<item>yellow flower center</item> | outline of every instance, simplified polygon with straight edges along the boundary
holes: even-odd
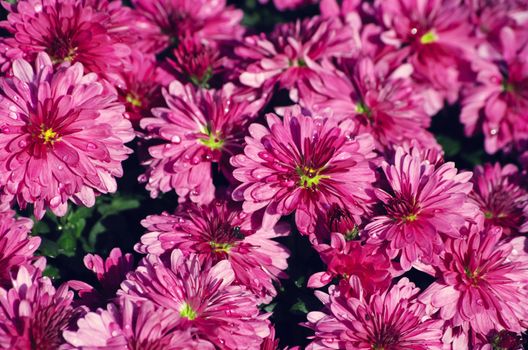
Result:
[[[311,188],[318,185],[321,180],[326,178],[330,178],[330,176],[324,175],[319,174],[324,169],[314,169],[310,167],[301,167],[297,166],[296,171],[300,178],[299,181],[299,186],[305,188]]]
[[[410,215],[403,216],[402,219],[403,222],[413,222],[417,220],[417,215],[415,214],[408,214]]]
[[[50,143],[53,144],[57,141],[59,141],[59,138],[56,131],[55,133],[52,128],[46,128],[42,125],[41,130],[41,131],[38,137],[44,141],[44,144]]]
[[[193,320],[197,318],[197,312],[194,310],[192,308],[188,303],[184,303],[182,308],[180,311],[180,316],[184,318],[186,318],[190,320]]]
[[[219,243],[211,241],[209,243],[215,253],[229,253],[230,249],[231,249],[232,245],[228,243]]]
[[[128,95],[127,93],[126,100],[127,102],[136,107],[140,107],[142,106],[142,102],[141,101],[138,97],[131,93],[129,93]]]
[[[438,36],[431,30],[426,33],[420,38],[420,43],[425,45],[433,43],[437,41],[438,40]]]

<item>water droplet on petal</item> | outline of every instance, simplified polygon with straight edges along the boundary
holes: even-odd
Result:
[[[416,35],[418,31],[418,29],[416,28],[412,28],[410,31],[412,35]]]
[[[498,133],[498,129],[496,128],[494,128],[490,130],[490,134],[493,135],[497,135]]]
[[[93,150],[97,149],[97,145],[93,143],[89,142],[87,145],[87,149],[92,150]]]
[[[27,146],[27,142],[24,140],[20,140],[18,143],[18,144],[20,148],[25,148]]]
[[[182,141],[181,140],[180,136],[176,135],[171,138],[171,142],[178,144]]]

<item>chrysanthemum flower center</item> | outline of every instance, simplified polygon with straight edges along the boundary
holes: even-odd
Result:
[[[43,125],[42,124],[40,133],[38,136],[39,139],[42,140],[44,144],[53,144],[60,139],[57,133],[52,128],[48,128]]]
[[[476,269],[472,271],[469,267],[465,267],[464,269],[466,276],[469,280],[469,281],[473,286],[477,286],[480,279],[481,278],[480,273],[481,272],[479,268]]]
[[[218,253],[225,253],[225,254],[229,253],[229,252],[232,247],[232,245],[228,243],[221,243],[210,241],[212,242],[209,242],[213,252]]]
[[[302,167],[296,167],[296,171],[300,178],[299,181],[299,186],[303,188],[311,188],[315,186],[318,186],[321,180],[326,178],[330,178],[330,176],[319,174],[323,169],[315,169],[306,166]]]
[[[361,114],[369,116],[371,112],[367,105],[362,102],[360,102],[356,104],[356,112],[359,114]]]
[[[417,215],[415,214],[409,214],[407,215],[402,217],[401,220],[404,222],[413,222],[417,220]]]
[[[194,310],[192,308],[188,303],[184,303],[183,306],[180,311],[180,316],[187,319],[192,321],[193,320],[197,318],[197,312]]]
[[[142,103],[140,99],[135,95],[131,93],[130,93],[126,95],[126,101],[133,106],[137,107],[141,107],[142,105]]]
[[[217,150],[221,150],[223,146],[225,141],[221,138],[218,132],[215,132],[211,131],[209,127],[205,127],[207,128],[202,128],[201,132],[208,137],[204,138],[201,138],[198,140],[200,143],[208,148],[213,151]]]
[[[330,232],[337,232],[341,233],[345,235],[345,239],[349,240],[353,240],[357,237],[358,233],[358,228],[354,221],[349,212],[345,209],[340,208],[337,204],[333,204],[328,213],[328,224]]]
[[[425,45],[433,43],[437,41],[438,40],[438,36],[434,33],[435,32],[431,30],[429,31],[420,37],[420,43]]]

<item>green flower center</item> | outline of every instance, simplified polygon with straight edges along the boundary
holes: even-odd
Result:
[[[232,247],[232,245],[228,243],[219,243],[211,241],[209,243],[211,247],[215,253],[229,253],[229,252]]]
[[[142,102],[141,101],[138,97],[131,93],[130,93],[126,95],[126,101],[130,104],[136,107],[140,107],[142,106]]]
[[[214,151],[214,150],[218,150],[222,149],[223,146],[225,141],[220,137],[219,133],[210,131],[210,127],[205,127],[207,128],[202,128],[201,132],[209,138],[201,138],[200,137],[199,142],[203,145]]]
[[[464,267],[464,271],[466,275],[466,276],[470,281],[473,286],[477,286],[480,278],[480,272],[481,272],[479,268],[477,268],[473,271],[471,271],[469,267]]]
[[[426,33],[420,38],[420,43],[425,45],[433,43],[437,41],[438,40],[438,36],[431,30]]]
[[[197,312],[194,310],[192,308],[188,303],[184,303],[182,308],[180,311],[180,316],[184,318],[186,318],[190,320],[193,320],[197,318]]]
[[[356,106],[356,111],[359,115],[360,114],[370,115],[370,110],[363,102],[359,102]]]
[[[515,90],[515,85],[510,82],[506,79],[503,79],[502,82],[502,91],[505,92],[510,93],[514,93],[516,89]]]
[[[413,222],[417,220],[417,215],[415,214],[409,214],[407,215],[402,217],[401,220],[404,222]]]
[[[301,167],[297,166],[296,171],[300,178],[299,181],[299,186],[303,188],[310,188],[318,186],[321,180],[326,178],[330,178],[330,176],[319,174],[324,169],[315,169],[308,167]]]

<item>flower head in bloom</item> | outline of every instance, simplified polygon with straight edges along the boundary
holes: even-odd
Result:
[[[96,194],[116,192],[116,178],[123,174],[121,163],[131,151],[123,145],[134,137],[130,122],[123,117],[124,107],[117,103],[117,97],[109,92],[98,80],[94,73],[84,74],[83,67],[79,62],[71,66],[65,65],[54,70],[49,56],[41,52],[37,58],[35,71],[26,60],[16,60],[13,64],[13,78],[0,78],[0,180],[0,187],[7,198],[15,198],[20,206],[24,207],[29,203],[34,204],[34,213],[40,219],[48,207],[57,215],[65,215],[68,200],[88,206],[94,205]]]
[[[435,147],[436,143],[432,135],[425,129],[429,127],[431,119],[424,107],[424,99],[418,85],[411,80],[410,76],[413,70],[411,64],[405,64],[392,69],[387,61],[374,62],[371,58],[365,57],[358,60],[347,60],[343,67],[347,75],[326,75],[322,78],[302,81],[299,88],[300,103],[315,111],[322,111],[328,108],[334,112],[334,117],[341,119],[354,114],[374,137],[381,148],[416,140],[424,147]]]
[[[350,280],[352,290],[356,291],[356,295],[348,298],[341,295],[336,288],[331,287],[328,295],[319,291],[317,295],[326,307],[324,312],[309,312],[308,317],[308,326],[315,330],[314,340],[306,349],[313,350],[320,349],[397,350],[442,350],[442,333],[441,328],[444,321],[431,319],[427,314],[425,305],[419,303],[416,299],[420,290],[406,278],[402,279],[389,290],[366,296],[359,280],[353,276]]]
[[[519,142],[528,139],[528,63],[524,58],[528,53],[528,31],[522,32],[516,32],[508,27],[504,27],[500,32],[501,45],[499,49],[499,54],[490,57],[485,60],[475,60],[473,67],[477,72],[476,84],[465,91],[462,102],[461,121],[465,126],[466,135],[472,135],[478,132],[483,132],[485,139],[485,150],[492,155],[499,150],[512,148]]]
[[[372,137],[368,134],[354,134],[354,123],[350,119],[338,124],[331,119],[303,115],[299,108],[287,109],[283,121],[273,114],[267,114],[268,128],[258,124],[253,124],[248,128],[251,136],[246,138],[247,144],[243,153],[231,158],[231,162],[235,168],[233,176],[242,183],[233,193],[233,199],[243,202],[243,210],[249,213],[265,208],[265,219],[276,221],[283,215],[288,215],[295,211],[295,218],[298,229],[304,234],[314,233],[318,215],[327,211],[334,203],[349,210],[357,224],[360,214],[364,214],[371,199],[368,192],[375,180],[375,175],[369,163],[374,158]]]
[[[211,44],[223,41],[236,39],[241,37],[243,30],[240,24],[243,16],[243,12],[231,6],[226,6],[226,0],[220,0],[214,1],[204,0],[131,0],[134,6],[139,14],[157,29],[149,38],[158,52],[174,44],[177,46],[182,38],[190,36]]]
[[[176,249],[171,253],[169,264],[164,264],[157,256],[149,255],[145,258],[143,266],[138,267],[136,271],[129,274],[127,280],[122,283],[122,290],[134,300],[149,300],[158,305],[178,313],[183,320],[180,329],[191,329],[194,339],[199,339],[220,348],[233,349],[258,349],[264,338],[269,335],[269,326],[266,319],[268,315],[261,315],[257,307],[257,301],[253,294],[241,286],[234,285],[235,276],[228,261],[224,260],[212,265],[211,260],[201,264],[199,257],[192,255],[184,256],[180,250]]]
[[[42,277],[40,268],[28,265],[19,267],[17,274],[13,277],[11,290],[0,288],[0,348],[7,349],[32,349],[55,350],[63,343],[62,332],[68,325],[75,312],[71,305],[74,294],[68,290],[67,286],[63,285],[56,290],[47,277]]]
[[[237,99],[236,90],[232,84],[227,84],[220,90],[203,90],[189,84],[183,85],[177,81],[170,83],[169,89],[163,92],[168,108],[153,108],[154,117],[141,119],[141,126],[150,138],[159,141],[157,145],[149,147],[149,153],[152,158],[146,162],[148,170],[141,180],[148,181],[146,186],[154,198],[160,192],[167,192],[174,189],[182,200],[187,197],[198,203],[208,203],[214,198],[214,187],[212,182],[211,163],[219,163],[221,170],[229,169],[228,157],[241,151],[246,125],[255,117],[260,107],[260,102],[241,101]]]
[[[273,3],[276,8],[280,11],[290,10],[294,10],[303,6],[309,5],[314,3],[318,0],[273,0]],[[263,4],[267,4],[270,0],[259,0],[259,3]]]
[[[72,289],[77,290],[81,300],[80,303],[93,309],[100,306],[104,306],[110,300],[114,299],[116,293],[119,288],[121,283],[125,278],[127,273],[133,269],[134,261],[133,256],[128,253],[124,255],[118,247],[111,250],[108,258],[104,261],[99,255],[87,254],[84,258],[84,263],[87,268],[96,274],[96,277],[102,287],[98,290],[86,283],[81,281],[72,280],[67,282]]]
[[[482,166],[477,166],[474,171],[474,176],[472,180],[474,184],[474,189],[470,194],[470,198],[481,210],[484,214],[486,224],[502,227],[504,235],[510,235],[528,231],[528,222],[527,213],[525,209],[528,204],[528,192],[519,184],[517,167],[509,163],[503,167],[499,164],[491,164],[487,163]]]
[[[237,283],[244,285],[258,297],[269,303],[272,297],[277,294],[273,282],[278,282],[278,277],[285,277],[284,271],[287,267],[287,260],[289,253],[287,249],[272,239],[289,233],[288,226],[278,224],[276,228],[269,230],[257,230],[253,227],[251,215],[243,212],[236,206],[227,202],[213,201],[210,205],[199,206],[194,204],[184,205],[172,216],[166,213],[147,217],[142,223],[150,232],[142,236],[141,243],[135,247],[139,252],[160,255],[171,252],[174,248],[179,249],[185,254],[196,254],[202,261],[211,260],[216,263],[221,260],[227,260],[234,272]]]
[[[125,116],[132,122],[135,127],[139,127],[139,123],[141,119],[151,116],[151,109],[163,105],[163,100],[161,92],[161,79],[154,55],[143,54],[135,49],[128,58],[124,59],[124,66],[122,72],[118,75],[113,76],[114,82],[120,102],[126,106],[126,112]]]
[[[528,309],[528,290],[526,286],[528,282],[528,257],[523,248],[519,252],[511,243],[499,241],[502,235],[500,227],[494,227],[482,232],[473,232],[465,239],[448,239],[446,246],[446,251],[436,269],[439,279],[430,286],[420,297],[421,301],[439,310],[439,315],[442,319],[450,320],[455,327],[468,322],[473,332],[486,336],[491,331],[495,330],[499,331],[503,329],[514,332],[520,332],[524,330]],[[522,247],[526,244],[526,238],[520,237]]]
[[[410,269],[413,263],[419,260],[431,264],[431,258],[443,249],[440,233],[459,238],[459,230],[465,223],[467,219],[472,217],[478,212],[475,206],[467,202],[468,195],[472,188],[470,180],[472,172],[458,172],[453,163],[445,163],[436,167],[427,160],[422,159],[417,153],[408,154],[401,148],[397,148],[393,165],[385,162],[381,165],[390,188],[386,191],[377,188],[376,194],[382,204],[381,215],[374,217],[365,229],[372,242],[388,241],[390,250],[394,256],[401,252],[400,259],[402,267],[406,270]]]
[[[475,56],[475,42],[471,35],[474,27],[469,20],[469,8],[460,0],[433,0],[429,1],[409,0],[384,1],[377,0],[375,6],[386,30],[381,36],[382,43],[399,49],[408,50],[408,60],[413,66],[415,70],[414,78],[430,87],[442,97],[447,99],[450,103],[454,103],[457,98],[462,81],[462,74],[466,69],[467,62]]]
[[[263,34],[245,37],[244,44],[235,49],[236,54],[246,61],[248,65],[240,77],[240,81],[244,84],[256,88],[262,87],[271,88],[277,83],[282,88],[290,89],[296,86],[296,82],[303,78],[309,79],[317,76],[323,70],[323,66],[327,69],[331,69],[330,59],[336,57],[345,57],[350,56],[356,51],[352,39],[352,30],[346,26],[342,26],[337,20],[315,17],[301,21],[278,25],[268,37]]]
[[[311,276],[308,282],[308,287],[315,288],[319,288],[332,282],[335,277],[340,278],[339,285],[341,294],[347,294],[350,287],[349,280],[350,276],[355,276],[359,278],[366,294],[371,294],[380,290],[386,290],[390,285],[393,277],[391,273],[392,266],[389,257],[383,251],[372,245],[362,245],[360,241],[356,241],[346,240],[343,235],[334,232],[331,236],[331,245],[323,244],[316,245],[315,248],[319,253],[323,262],[327,265],[327,271],[320,272]]]
[[[63,335],[70,346],[64,348],[69,349],[92,350],[99,349],[112,349],[117,348],[125,350],[184,350],[198,349],[197,344],[194,343],[188,330],[178,330],[178,323],[181,316],[171,310],[158,307],[149,301],[135,302],[125,297],[121,297],[116,304],[109,303],[106,309],[99,309],[95,312],[89,312],[77,322],[78,329],[74,331],[65,331]]]
[[[6,287],[10,285],[12,268],[25,265],[30,260],[40,244],[40,237],[33,237],[29,236],[33,223],[30,219],[21,217],[16,219],[12,210],[0,212],[0,287]]]
[[[23,0],[6,6],[8,13],[7,21],[3,21],[3,25],[14,37],[9,39],[11,44],[24,52],[30,61],[40,52],[46,52],[54,63],[68,62],[73,63],[78,62],[82,63],[87,71],[95,72],[101,74],[118,70],[121,65],[121,59],[130,53],[129,47],[114,40],[111,36],[110,29],[104,25],[109,21],[108,14],[97,10],[89,4],[81,1],[73,0]]]

